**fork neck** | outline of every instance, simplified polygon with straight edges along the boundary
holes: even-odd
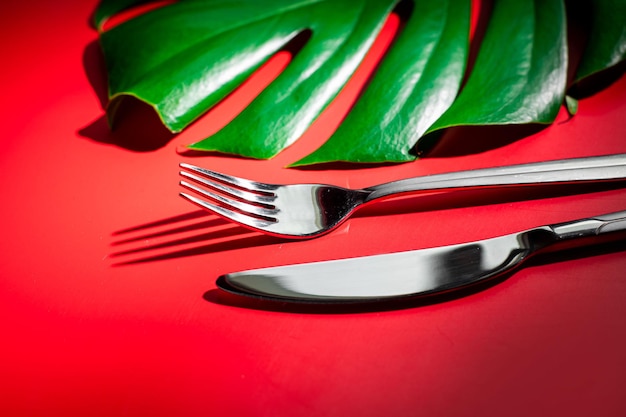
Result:
[[[408,179],[390,182],[361,189],[368,194],[365,196],[364,203],[367,203],[376,200],[388,198],[402,194],[413,193],[417,191],[416,188],[417,179],[411,178]]]

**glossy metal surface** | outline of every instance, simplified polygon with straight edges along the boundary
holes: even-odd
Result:
[[[419,250],[340,260],[275,267],[227,274],[217,282],[223,289],[244,295],[262,296],[293,301],[324,301],[329,302],[372,301],[437,293],[463,287],[501,274],[515,267],[531,255],[560,242],[586,244],[589,239],[602,234],[626,231],[626,211],[611,214],[559,224],[543,226],[521,232],[469,243]]]
[[[284,185],[260,183],[219,173],[185,163],[179,164],[183,169],[179,174],[185,178],[180,185],[209,200],[186,193],[181,193],[182,197],[203,208],[250,228],[269,234],[289,238],[302,239],[320,236],[332,230],[348,218],[351,213],[361,205],[400,194],[421,192],[425,191],[549,184],[579,183],[622,180],[626,179],[626,154],[562,160],[449,173],[405,179],[358,190],[352,190],[326,184],[302,184]]]

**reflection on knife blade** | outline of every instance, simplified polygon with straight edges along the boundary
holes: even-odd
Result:
[[[626,230],[626,211],[568,222],[542,226],[520,232],[483,240],[461,244],[395,253],[337,260],[290,265],[237,272],[224,275],[217,281],[220,288],[242,295],[267,297],[289,301],[312,302],[342,302],[390,300],[394,298],[438,293],[466,286],[501,274],[514,268],[531,255],[559,244],[583,245],[593,243],[593,237]]]

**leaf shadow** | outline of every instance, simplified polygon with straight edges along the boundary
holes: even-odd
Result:
[[[524,124],[520,125],[461,126],[451,127],[430,133],[421,138],[412,151],[417,158],[447,158],[473,155],[497,149],[526,138],[539,132],[548,127],[548,125],[538,124]],[[358,169],[375,168],[397,166],[397,162],[369,163],[348,162],[340,161],[333,161],[311,165],[295,166],[289,168],[302,171],[310,171],[331,170],[346,171]]]
[[[568,94],[577,99],[583,99],[591,96],[609,87],[623,77],[626,73],[626,61],[623,61],[611,67],[597,73],[589,76],[581,80],[575,84],[568,90]]]
[[[499,125],[477,126],[456,126],[428,134],[421,138],[414,151],[417,156],[441,158],[463,156],[477,154],[500,148],[538,133],[547,128],[548,124],[533,124]]]
[[[98,100],[101,108],[105,109],[108,102],[107,87],[107,77],[105,69],[105,62],[103,53],[97,40],[93,40],[84,49],[82,57],[82,63],[84,71],[88,81]]]
[[[568,23],[567,30],[568,42],[569,46],[568,53],[568,87],[567,94],[577,99],[583,99],[591,96],[609,87],[621,78],[626,72],[626,61],[622,61],[610,67],[588,76],[581,80],[575,81],[576,73],[588,42],[593,30],[589,16],[593,14],[593,10],[591,2],[583,2],[571,0],[566,0],[566,7]]]
[[[112,233],[113,240],[111,244],[112,250],[108,257],[114,260],[111,266],[116,267],[133,265],[222,252],[241,249],[249,247],[276,244],[285,240],[255,232],[203,211],[194,211],[119,230]]]
[[[550,125],[538,124],[521,124],[517,125],[458,126],[452,127],[429,133],[422,137],[411,152],[417,157],[422,158],[447,158],[474,155],[503,147],[536,134],[547,128]],[[397,166],[397,162],[369,163],[364,163],[337,161],[318,163],[319,164],[290,167],[292,169],[303,171],[309,171],[332,170],[345,171],[358,169]]]

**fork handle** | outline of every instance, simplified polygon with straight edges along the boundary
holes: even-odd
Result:
[[[369,192],[366,202],[398,194],[434,190],[484,188],[489,187],[503,187],[540,184],[565,184],[598,181],[614,181],[626,179],[626,153],[613,155],[569,159],[507,166],[455,172],[410,178],[391,182],[374,186],[364,189]]]

